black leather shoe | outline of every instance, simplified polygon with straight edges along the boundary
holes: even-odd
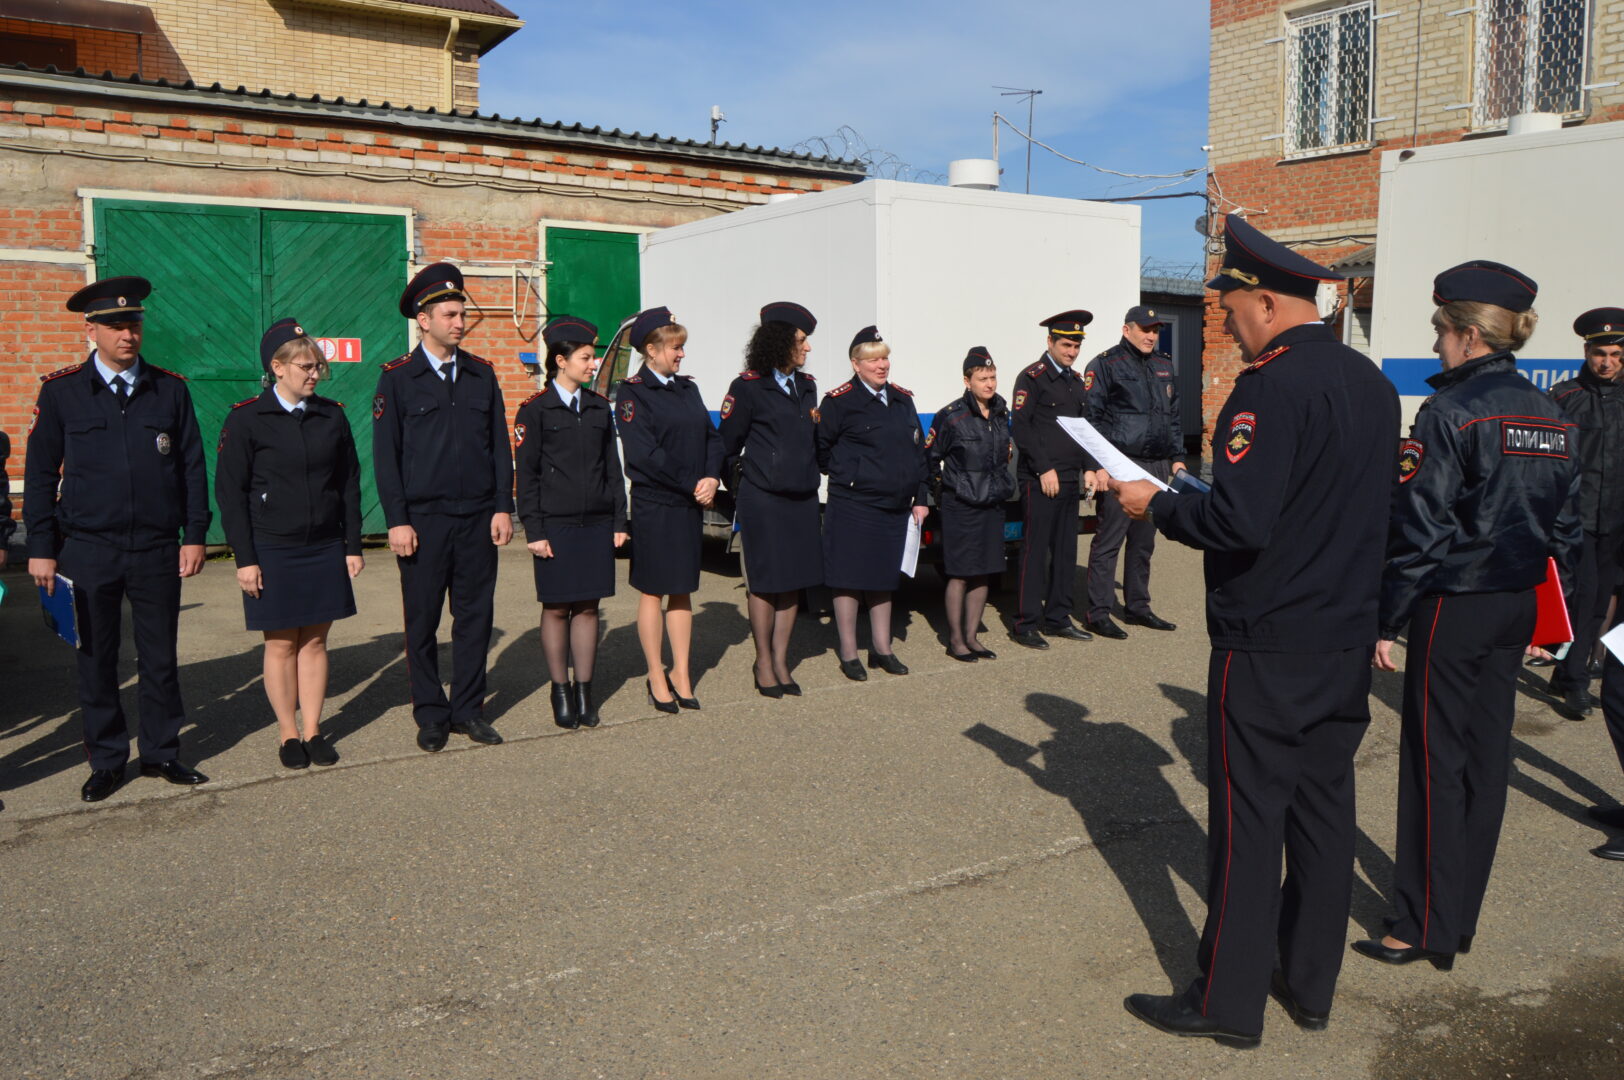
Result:
[[[1271,976],[1271,992],[1278,1002],[1298,1026],[1306,1030],[1317,1031],[1326,1030],[1330,1013],[1310,1011],[1300,1006],[1284,980],[1283,972],[1276,970]]]
[[[781,699],[785,692],[783,686],[779,684],[764,686],[760,683],[759,679],[753,675],[753,680],[755,688],[760,695],[772,699]]]
[[[125,769],[121,767],[117,769],[94,769],[82,788],[81,793],[82,800],[86,802],[97,802],[105,799],[122,786],[125,778]]]
[[[297,737],[283,741],[279,749],[279,761],[285,768],[297,770],[307,768],[310,763],[309,755],[303,743]]]
[[[1146,1023],[1166,1033],[1188,1037],[1209,1037],[1223,1045],[1241,1049],[1253,1049],[1261,1044],[1261,1035],[1243,1033],[1223,1028],[1185,1004],[1180,996],[1167,995],[1133,994],[1126,998],[1124,1004],[1129,1012]]]
[[[677,703],[681,709],[696,711],[701,710],[701,704],[696,697],[684,697],[680,695],[676,695],[674,689],[673,692]]]
[[[593,728],[599,725],[600,719],[593,698],[591,681],[573,682],[571,686],[576,707],[575,711],[580,727]],[[674,707],[671,711],[676,711]]]
[[[449,736],[448,728],[437,725],[420,727],[417,737],[417,743],[420,748],[431,753],[438,752],[446,746]]]
[[[475,719],[460,723],[453,723],[450,727],[451,732],[464,735],[474,742],[486,745],[500,745],[503,741],[502,736],[488,723],[480,719]]]
[[[1624,829],[1624,806],[1591,806],[1586,811],[1587,816],[1593,821],[1605,827],[1619,829]]]
[[[972,649],[971,653],[981,659],[985,659],[989,660],[996,659],[997,655],[994,651],[982,648]]]
[[[1037,631],[1026,631],[1022,632],[1011,632],[1010,636],[1011,640],[1020,645],[1031,649],[1044,650],[1050,648],[1048,643]]]
[[[839,667],[842,674],[851,681],[866,681],[867,675],[859,659],[854,658],[850,660],[839,660]]]
[[[550,697],[554,721],[557,726],[566,730],[576,728],[578,724],[573,697],[570,693],[568,684],[554,681],[552,685]]]
[[[790,680],[778,685],[785,695],[799,697],[803,695],[802,689],[796,681]]]
[[[871,650],[868,656],[868,667],[872,669],[880,669],[892,675],[905,675],[909,674],[909,668],[904,664],[893,654],[878,654]]]
[[[1121,640],[1128,638],[1128,634],[1108,616],[1098,620],[1090,619],[1086,624],[1088,631],[1095,635],[1108,639]]]
[[[177,760],[171,760],[154,764],[142,762],[141,775],[160,777],[173,785],[192,786],[206,783],[208,779],[205,775],[185,765]]]
[[[1602,677],[1604,670],[1601,660],[1592,658],[1586,666],[1586,673],[1593,678],[1598,678]]]
[[[1624,861],[1624,835],[1613,838],[1606,843],[1592,850],[1592,854],[1600,858],[1617,861]]]
[[[305,741],[304,746],[311,763],[318,766],[330,766],[338,762],[339,757],[330,740],[325,734],[318,733],[314,738]]]
[[[651,682],[646,680],[645,685],[648,703],[654,707],[658,712],[666,714],[676,714],[679,710],[679,705],[675,699],[663,702],[656,699],[652,692]]]
[[[1385,945],[1378,939],[1365,939],[1352,942],[1353,950],[1371,958],[1391,965],[1402,965],[1422,960],[1430,961],[1437,970],[1448,971],[1453,968],[1454,954],[1433,951],[1414,946],[1402,949],[1392,948]]]
[[[1594,701],[1587,688],[1582,686],[1575,686],[1562,693],[1562,706],[1567,715],[1574,719],[1580,719],[1590,716],[1594,709]]]
[[[974,651],[968,651],[964,653],[954,653],[950,646],[944,650],[950,658],[960,662],[969,663],[973,663],[979,661],[979,657]]]
[[[1041,630],[1042,635],[1046,637],[1080,641],[1089,641],[1093,639],[1093,635],[1087,631],[1068,624],[1062,627]]]
[[[1148,611],[1142,614],[1128,613],[1124,618],[1124,622],[1132,625],[1160,631],[1172,631],[1177,629],[1176,624],[1161,618],[1153,613]]]

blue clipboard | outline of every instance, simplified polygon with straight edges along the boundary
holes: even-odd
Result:
[[[49,595],[44,587],[38,587],[44,623],[55,634],[74,648],[81,648],[73,581],[58,573],[55,577],[54,593]]]

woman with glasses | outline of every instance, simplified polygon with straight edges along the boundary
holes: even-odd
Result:
[[[263,335],[260,347],[265,389],[257,396],[235,404],[220,434],[214,490],[224,530],[235,557],[248,629],[264,633],[264,688],[277,721],[281,764],[290,769],[337,763],[338,753],[318,728],[328,681],[327,637],[332,622],[357,613],[351,581],[362,569],[359,463],[351,429],[342,404],[314,393],[327,368],[319,347],[294,318],[276,321]]]

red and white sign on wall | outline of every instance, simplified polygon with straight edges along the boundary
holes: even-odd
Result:
[[[328,338],[324,337],[316,340],[328,363],[359,363],[362,359],[362,340],[355,338]]]

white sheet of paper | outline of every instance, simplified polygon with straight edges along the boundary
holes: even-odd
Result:
[[[1111,444],[1093,425],[1083,418],[1059,417],[1057,421],[1061,428],[1085,449],[1113,479],[1124,482],[1136,480],[1147,480],[1163,490],[1172,490],[1167,484],[1157,479]]]
[[[922,537],[920,524],[910,510],[904,549],[900,569],[903,574],[911,578],[915,576]]]
[[[1621,623],[1600,638],[1602,644],[1617,658],[1624,662],[1624,623]]]

